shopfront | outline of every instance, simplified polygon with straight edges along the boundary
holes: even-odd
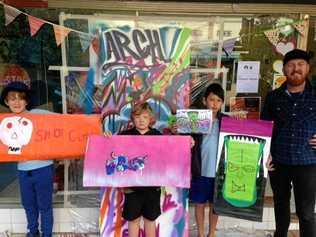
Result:
[[[191,103],[197,103],[205,86],[214,81],[221,83],[225,89],[225,111],[238,110],[247,110],[252,116],[257,117],[266,93],[278,84],[278,80],[282,80],[282,57],[289,50],[295,48],[307,49],[316,53],[316,7],[311,0],[302,1],[298,4],[291,0],[265,1],[226,1],[219,3],[215,1],[108,1],[104,0],[94,1],[71,1],[67,0],[29,1],[23,5],[19,1],[9,0],[4,2],[21,12],[6,26],[7,18],[5,8],[0,5],[0,87],[10,81],[23,80],[37,91],[37,107],[60,113],[83,113],[87,112],[81,104],[89,69],[97,59],[93,56],[101,47],[93,42],[88,36],[96,34],[98,26],[110,28],[126,26],[137,29],[169,27],[183,27],[192,29],[190,66],[191,78]],[[93,209],[96,217],[100,205],[99,188],[86,188],[82,186],[83,162],[79,157],[75,160],[55,161],[56,170],[54,204],[56,208],[64,208],[71,211],[73,219],[70,229],[74,232],[97,232],[98,226],[97,219],[88,220],[83,214],[84,210]],[[20,208],[18,184],[16,178],[16,166],[13,162],[0,165],[0,208]],[[257,89],[243,90],[237,87],[238,65],[239,61],[254,62],[260,67],[257,82]],[[56,26],[60,27],[64,26],[72,30],[58,39],[54,30]],[[38,18],[43,24],[30,33],[31,16]],[[97,104],[90,108],[89,113],[100,113],[103,108]],[[316,71],[312,65],[311,81],[316,83]],[[99,102],[102,95],[96,93],[93,101]],[[102,82],[96,90],[98,92],[102,91]],[[57,232],[64,232],[62,228],[58,226]],[[1,112],[5,112],[7,108],[1,107]],[[58,218],[63,218],[61,214]]]

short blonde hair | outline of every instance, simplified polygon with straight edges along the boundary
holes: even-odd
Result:
[[[144,112],[148,112],[151,116],[153,120],[154,118],[154,113],[150,105],[148,104],[150,103],[145,102],[143,103],[135,104],[132,108],[131,115],[131,119],[133,122],[133,118],[138,115],[139,115]]]

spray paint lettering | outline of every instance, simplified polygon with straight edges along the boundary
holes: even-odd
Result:
[[[133,29],[131,32],[127,33],[117,30],[112,30],[104,32],[104,36],[107,43],[107,55],[106,64],[112,62],[126,61],[128,56],[131,56],[132,58],[137,60],[144,59],[150,56],[152,64],[158,63],[157,58],[165,62],[170,62],[170,58],[167,58],[165,54],[164,56],[162,44],[160,39],[159,30],[152,30],[148,29],[144,30],[137,29]]]

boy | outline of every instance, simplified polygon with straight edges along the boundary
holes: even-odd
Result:
[[[146,237],[155,237],[156,224],[155,221],[161,214],[160,205],[160,198],[161,192],[160,187],[133,187],[129,188],[124,188],[124,194],[125,198],[122,215],[124,219],[128,221],[128,237],[139,237],[140,221],[143,216],[145,233]],[[152,109],[148,103],[143,103],[135,105],[132,109],[131,114],[131,119],[133,123],[134,127],[130,129],[121,132],[119,135],[162,135],[159,131],[151,127],[154,123],[154,115]],[[110,137],[110,132],[106,132],[105,135]]]
[[[205,209],[208,203],[209,205],[209,220],[208,237],[214,237],[218,216],[213,211],[213,201],[215,182],[215,171],[217,155],[218,142],[221,119],[224,115],[220,112],[224,101],[224,91],[220,84],[213,83],[206,88],[203,97],[203,105],[208,109],[212,111],[212,115],[213,121],[211,133],[204,135],[192,135],[195,141],[195,145],[192,150],[192,160],[191,167],[192,177],[190,193],[190,198],[193,203],[195,203],[195,216],[198,229],[198,237],[204,237],[204,223]]]
[[[19,179],[22,204],[26,213],[28,232],[26,236],[29,237],[38,237],[40,236],[38,228],[39,226],[38,220],[39,214],[41,219],[41,232],[43,237],[52,237],[53,217],[52,201],[53,187],[53,180],[54,174],[53,161],[49,160],[31,160],[33,161],[18,162],[18,175]],[[23,116],[23,114],[27,113],[31,106],[31,92],[27,85],[20,81],[16,81],[8,84],[3,90],[1,94],[0,103],[9,108],[11,112],[18,116]]]

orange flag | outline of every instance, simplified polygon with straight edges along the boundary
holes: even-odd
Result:
[[[53,26],[55,35],[56,43],[58,47],[62,42],[63,42],[65,38],[71,31],[70,29],[62,26],[56,25],[55,24]]]
[[[42,20],[38,18],[28,15],[28,19],[30,28],[31,36],[34,36],[41,27],[45,22]]]
[[[19,115],[11,114],[0,114],[0,162],[34,160],[57,159],[82,158],[85,152],[86,145],[88,136],[92,134],[102,134],[101,130],[100,117],[99,115],[74,115],[52,114],[40,114],[24,113]]]

